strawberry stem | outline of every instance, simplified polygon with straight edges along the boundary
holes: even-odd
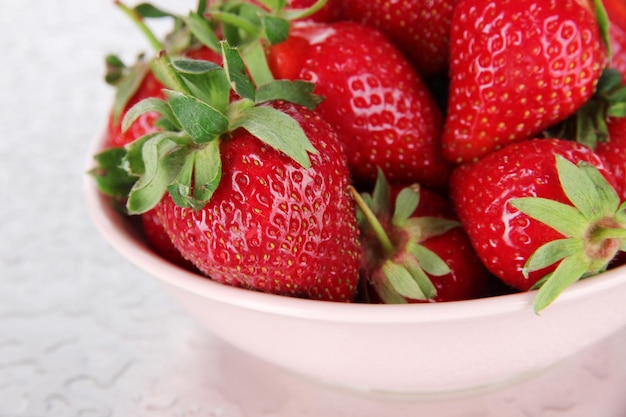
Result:
[[[381,223],[358,192],[353,186],[349,186],[349,190],[354,198],[356,203],[368,222],[369,225],[378,239],[382,247],[385,257],[390,255],[395,251],[394,246]]]
[[[114,4],[119,8],[133,21],[146,37],[156,52],[163,50],[164,46],[158,39],[145,23],[142,18],[134,9],[130,8],[120,1],[119,0],[115,0]]]
[[[598,240],[613,239],[626,239],[626,229],[617,228],[613,228],[597,227],[593,232],[593,238]]]
[[[219,11],[220,10],[212,10],[209,17],[219,22],[229,24],[235,27],[244,31],[249,34],[254,36],[258,35],[259,31],[259,27],[252,23],[248,20],[232,13]]]

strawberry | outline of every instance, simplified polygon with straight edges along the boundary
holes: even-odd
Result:
[[[608,68],[604,70],[594,94],[573,116],[548,130],[545,135],[576,141],[593,149],[604,162],[615,178],[617,192],[623,200],[626,196],[626,138],[625,134],[626,122],[626,85],[622,85],[622,75],[616,68]]]
[[[419,0],[395,1],[343,0],[340,4],[343,16],[356,22],[370,26],[384,33],[409,59],[418,72],[423,76],[427,76],[446,71],[448,66],[450,30],[453,11],[458,0],[431,0],[426,2]]]
[[[591,12],[576,0],[461,0],[455,9],[452,20],[450,55],[450,89],[447,118],[443,135],[444,154],[449,160],[457,162],[473,160],[509,143],[526,139],[565,119],[578,110],[592,95],[606,62],[607,54],[599,26]]]
[[[298,121],[316,149],[323,153],[311,156],[311,168],[304,169],[285,155],[265,145],[247,131],[237,130],[221,143],[222,180],[207,205],[198,211],[177,206],[171,198],[166,198],[157,205],[156,209],[179,250],[203,272],[220,282],[275,293],[310,298],[339,301],[351,301],[355,296],[358,252],[355,242],[356,230],[353,205],[347,196],[348,175],[343,152],[330,126],[314,114],[293,105],[284,104],[276,107]]]
[[[383,174],[379,174],[373,194],[364,193],[360,196],[353,187],[352,191],[359,208],[362,251],[361,271],[362,281],[369,286],[365,292],[373,292],[373,299],[386,303],[426,302],[442,302],[478,298],[486,295],[486,280],[488,273],[477,256],[466,234],[458,222],[448,199],[415,184],[409,187],[389,186]]]
[[[319,102],[319,97],[310,94],[314,86],[300,82],[274,81],[257,88],[249,78],[238,50],[222,42],[224,68],[208,61],[170,58],[167,54],[159,54],[152,66],[166,83],[165,100],[151,98],[142,101],[129,110],[123,122],[123,128],[130,126],[142,113],[158,111],[167,130],[145,136],[128,145],[118,165],[135,180],[128,194],[127,209],[130,214],[142,214],[154,209],[175,247],[204,274],[221,283],[284,295],[345,302],[354,300],[358,275],[359,245],[354,204],[347,191],[349,176],[345,155],[333,129],[312,110]],[[294,103],[286,103],[281,98],[288,98]],[[237,98],[233,101],[232,88]]]
[[[147,241],[151,247],[158,255],[172,263],[191,271],[196,271],[195,266],[182,256],[180,252],[173,244],[164,226],[160,220],[156,209],[152,209],[140,215],[141,224],[141,228]]]
[[[356,183],[371,184],[375,182],[378,166],[382,169],[389,181],[399,183],[418,183],[431,187],[444,187],[451,171],[451,165],[443,158],[440,141],[443,119],[441,112],[426,86],[401,53],[377,30],[352,22],[339,22],[331,24],[292,24],[287,41],[270,46],[268,54],[269,65],[275,77],[281,79],[301,79],[315,83],[315,92],[325,98],[316,110],[335,127],[346,150],[353,179]]]
[[[476,162],[462,165],[455,170],[451,180],[451,195],[459,217],[478,255],[489,270],[508,285],[523,291],[540,287],[535,302],[535,310],[540,311],[552,302],[565,287],[581,278],[604,270],[619,250],[626,250],[626,213],[614,189],[614,179],[600,158],[589,148],[576,142],[558,139],[535,139],[508,145]]]

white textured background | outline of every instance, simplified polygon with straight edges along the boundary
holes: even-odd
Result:
[[[533,379],[505,389],[449,398],[392,398],[339,391],[301,380],[229,348],[187,318],[169,298],[156,281],[127,263],[100,238],[85,212],[82,196],[84,169],[90,143],[104,123],[113,91],[102,82],[104,54],[114,51],[129,59],[148,46],[134,26],[108,0],[0,0],[0,417],[100,417],[111,416],[224,417],[257,416],[312,417],[425,416],[456,417],[623,417],[626,413],[626,401],[621,394],[626,388],[626,333]],[[156,1],[157,5],[183,12],[194,6],[194,1]]]

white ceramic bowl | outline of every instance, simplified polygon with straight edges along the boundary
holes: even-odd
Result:
[[[383,305],[345,304],[299,299],[260,293],[223,285],[177,267],[154,254],[126,219],[113,210],[107,199],[99,194],[92,179],[87,177],[85,181],[86,204],[92,218],[106,240],[129,261],[159,279],[174,297],[189,313],[216,335],[240,349],[283,368],[313,379],[361,390],[400,393],[437,393],[473,389],[501,383],[528,375],[552,365],[616,332],[626,324],[626,266],[579,282],[569,288],[538,317],[532,310],[533,293],[524,293],[476,300],[435,304]]]

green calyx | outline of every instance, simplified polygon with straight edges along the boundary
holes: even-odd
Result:
[[[265,59],[265,47],[283,42],[289,35],[291,21],[309,16],[319,10],[326,4],[327,0],[318,0],[312,6],[302,9],[294,9],[287,7],[287,0],[260,0],[258,5],[245,1],[215,1],[202,13],[191,13],[185,20],[191,30],[192,34],[206,46],[219,52],[219,42],[215,33],[218,26],[221,34],[221,38],[239,49],[243,60],[250,73],[251,77],[258,86],[264,84],[272,79],[271,72]]]
[[[617,193],[596,168],[586,163],[574,164],[560,156],[556,156],[556,165],[562,189],[572,205],[565,204],[548,199],[536,197],[529,197],[510,200],[510,204],[528,216],[552,228],[562,234],[564,238],[544,244],[535,251],[526,262],[522,271],[525,276],[559,262],[555,270],[539,280],[535,286],[538,292],[534,302],[534,310],[538,313],[552,303],[568,286],[582,278],[604,271],[617,252],[626,250],[626,203],[621,203]]]
[[[621,75],[616,69],[606,68],[602,73],[594,94],[576,113],[566,120],[548,130],[544,136],[548,137],[559,138],[576,141],[589,147],[595,149],[598,143],[610,141],[610,136],[608,125],[609,119],[626,117],[626,85],[622,85]]]
[[[118,197],[127,192],[127,208],[130,214],[144,213],[155,206],[167,192],[179,206],[200,209],[210,200],[221,179],[220,141],[223,136],[237,129],[243,128],[271,147],[282,152],[304,167],[310,167],[309,155],[317,152],[300,126],[293,118],[277,109],[263,104],[278,100],[290,101],[314,109],[320,98],[311,94],[313,86],[303,82],[274,81],[257,88],[246,75],[245,68],[237,49],[221,42],[224,67],[208,61],[184,59],[172,59],[164,52],[153,61],[152,70],[166,84],[165,99],[151,98],[143,100],[128,110],[122,122],[122,130],[127,129],[141,115],[147,112],[157,112],[160,116],[158,123],[163,130],[158,133],[145,136],[128,145],[124,153],[105,151],[110,167],[111,159],[117,157],[117,166],[122,169],[94,170],[123,178],[108,182],[124,184],[124,189],[112,191],[110,186],[107,192]],[[231,88],[240,99],[230,101]],[[132,182],[132,187],[128,191],[128,184]]]
[[[426,300],[434,298],[437,292],[428,275],[441,276],[451,273],[448,265],[435,253],[421,244],[424,240],[442,234],[460,224],[455,221],[434,217],[411,217],[419,204],[420,196],[419,186],[408,187],[401,190],[396,198],[394,211],[391,213],[389,184],[379,169],[376,185],[372,193],[359,194],[353,187],[349,187],[358,207],[357,214],[366,254],[365,260],[370,264],[366,266],[369,280],[384,303],[391,304],[407,303],[407,299]]]

